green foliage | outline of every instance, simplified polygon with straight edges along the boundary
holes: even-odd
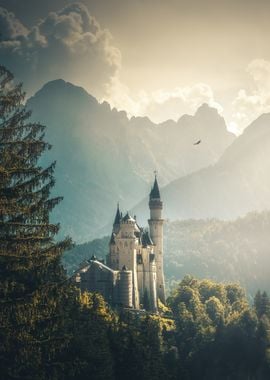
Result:
[[[237,284],[222,284],[207,280],[199,280],[187,275],[181,282],[168,301],[175,317],[176,327],[175,337],[179,356],[178,370],[183,379],[246,379],[250,378],[257,379],[267,379],[270,369],[268,359],[268,349],[270,342],[267,332],[269,321],[264,312],[262,320],[261,314],[252,309],[249,305],[242,289]],[[264,300],[263,304],[268,303]]]
[[[270,318],[270,300],[266,292],[264,291],[262,294],[259,290],[255,295],[254,300],[254,304],[256,312],[259,318],[265,316],[268,318]]]
[[[223,221],[214,219],[204,220],[191,220],[170,222],[165,224],[164,235],[164,247],[165,277],[167,281],[167,289],[172,289],[186,274],[190,274],[198,278],[210,278],[216,281],[227,282],[239,282],[247,291],[250,298],[254,296],[257,290],[261,288],[270,291],[269,279],[270,275],[270,258],[269,253],[270,237],[269,233],[270,227],[270,213],[266,211],[259,213],[251,213],[242,218],[232,221]]]
[[[75,317],[73,320],[72,330],[73,334],[68,354],[72,363],[76,364],[74,370],[68,379],[74,379],[73,378],[85,380],[89,379],[102,380],[107,380],[114,379],[113,362],[112,354],[110,346],[110,332],[113,331],[116,321],[116,317],[109,309],[101,295],[94,293],[83,293],[79,298],[79,302],[76,309]]]
[[[61,255],[70,245],[69,239],[55,243],[54,238],[59,229],[59,225],[50,223],[49,216],[53,208],[61,201],[61,197],[51,198],[50,192],[54,184],[53,174],[55,163],[45,168],[39,165],[40,155],[51,146],[44,141],[44,126],[28,121],[30,114],[23,105],[24,94],[20,85],[14,85],[12,74],[1,66],[0,71],[0,227],[0,303],[0,347],[1,375],[3,379],[16,378],[49,379],[60,378],[64,369],[70,365],[64,361],[63,354],[70,342],[70,333],[62,323],[69,310],[69,304],[65,302],[71,294],[66,282],[66,278],[60,262]]]
[[[166,365],[169,352],[168,339],[166,336],[166,332],[171,330],[171,326],[163,319],[158,316],[145,315],[139,317],[130,312],[122,312],[121,314],[116,333],[113,338],[113,343],[112,350],[115,362],[115,379],[120,380],[130,379],[157,380],[166,378],[170,379],[171,368]]]
[[[231,221],[207,220],[198,220],[178,221],[166,224],[165,229],[164,249],[165,253],[165,276],[168,282],[168,287],[172,288],[176,282],[182,278],[188,273],[199,278],[211,278],[216,281],[239,282],[248,292],[249,296],[254,296],[258,288],[262,288],[270,291],[269,283],[270,269],[270,261],[268,253],[270,241],[270,236],[268,232],[270,228],[270,212],[263,212],[261,213],[250,213],[246,217]]]

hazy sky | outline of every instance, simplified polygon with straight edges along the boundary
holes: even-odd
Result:
[[[29,93],[33,93],[46,81],[61,77],[85,88],[100,100],[105,99],[118,108],[126,110],[129,114],[146,115],[157,122],[170,118],[176,119],[184,113],[192,113],[203,101],[216,106],[225,117],[230,128],[242,129],[263,112],[270,112],[270,0],[187,0],[85,0],[80,3],[66,0],[0,0],[0,61],[8,66],[24,82]]]

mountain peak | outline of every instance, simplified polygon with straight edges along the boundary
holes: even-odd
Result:
[[[54,96],[52,97],[59,96],[74,96],[74,99],[79,97],[83,98],[84,97],[85,98],[89,101],[93,102],[97,104],[98,102],[95,97],[91,95],[82,87],[75,85],[60,78],[58,79],[52,80],[44,84],[41,88],[41,89],[36,92],[34,96],[30,98],[30,103],[32,98],[37,98],[45,96]]]
[[[194,116],[210,115],[214,117],[220,117],[220,115],[215,107],[211,107],[208,103],[202,103],[198,108]]]

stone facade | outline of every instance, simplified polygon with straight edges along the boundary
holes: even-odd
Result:
[[[82,290],[96,291],[101,293],[108,302],[137,309],[141,308],[153,311],[157,311],[157,300],[159,299],[165,304],[165,292],[163,268],[163,227],[162,210],[163,206],[160,195],[157,179],[155,178],[154,184],[151,190],[149,199],[150,217],[148,221],[149,225],[149,231],[142,228],[137,223],[136,218],[131,217],[129,213],[123,216],[118,207],[115,218],[106,261],[106,265],[93,257],[89,262],[78,271],[77,276],[78,281]]]

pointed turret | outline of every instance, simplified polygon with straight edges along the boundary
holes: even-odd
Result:
[[[154,184],[151,190],[150,195],[150,200],[153,199],[160,199],[160,194],[156,173],[155,176]]]
[[[161,200],[159,186],[158,184],[156,172],[155,173],[155,177],[153,186],[151,189],[149,196],[149,205],[151,214],[150,218],[153,219],[161,219],[161,213],[162,207],[163,205]]]
[[[165,286],[163,268],[163,223],[164,221],[162,217],[163,202],[161,200],[159,188],[156,173],[154,183],[149,196],[150,219],[148,220],[150,232],[150,237],[154,244],[154,251],[156,259],[157,269],[157,278],[156,285],[157,295],[160,300],[165,304]]]
[[[113,233],[117,233],[119,229],[121,220],[122,219],[121,214],[119,208],[119,202],[117,205],[117,209],[113,225]]]
[[[121,216],[119,208],[119,203],[117,203],[117,209],[114,221],[114,225],[118,225],[120,224]]]

